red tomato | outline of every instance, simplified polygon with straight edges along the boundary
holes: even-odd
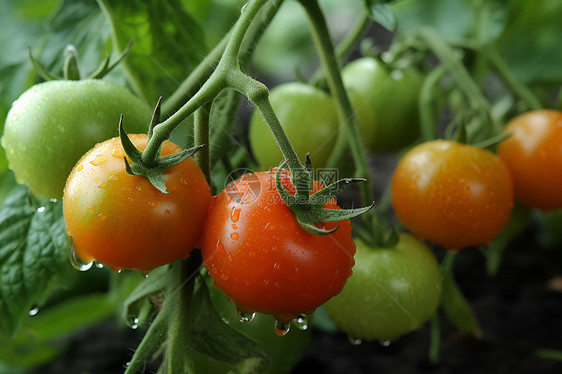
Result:
[[[525,113],[515,118],[507,124],[504,132],[511,135],[510,137],[500,143],[498,147],[498,154],[508,167],[513,180],[516,199],[525,205],[547,211],[562,208],[562,112],[555,110],[537,110]]]
[[[470,246],[485,244],[492,240],[501,230],[508,221],[513,205],[513,188],[510,176],[507,168],[501,159],[491,152],[472,146],[444,140],[435,140],[418,145],[405,154],[395,170],[392,180],[392,201],[396,214],[403,224],[415,235],[452,250],[456,250]]]
[[[210,189],[202,172],[193,159],[188,159],[164,172],[168,194],[163,193],[154,187],[147,178],[128,174],[125,169],[124,159],[126,155],[117,137],[98,144],[81,158],[72,171],[66,184],[63,198],[64,216],[68,234],[72,239],[76,256],[83,262],[99,261],[115,270],[135,269],[147,272],[157,267],[188,256],[199,240],[206,215],[212,200]],[[140,151],[145,149],[147,142],[147,135],[129,135],[133,143]],[[181,148],[166,140],[162,146],[161,155],[177,153]]]
[[[260,312],[273,315],[279,322],[288,323],[299,314],[309,314],[332,297],[340,293],[351,272],[354,262],[355,246],[352,239],[349,220],[319,224],[323,228],[329,229],[339,226],[336,232],[329,235],[319,236],[308,233],[300,227],[292,212],[282,200],[275,187],[275,169],[265,172],[249,173],[232,182],[219,194],[209,215],[202,240],[203,263],[216,283],[237,306],[244,313]],[[294,193],[294,188],[288,180],[289,172],[282,172],[283,182],[289,192]],[[331,209],[339,209],[334,200],[330,200],[324,207]],[[322,187],[317,183],[315,190]]]

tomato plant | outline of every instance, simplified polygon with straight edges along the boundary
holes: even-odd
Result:
[[[270,101],[287,135],[291,140],[301,161],[309,153],[314,165],[319,168],[325,166],[336,140],[338,129],[338,118],[333,99],[326,93],[315,87],[299,82],[291,82],[278,85],[270,91]],[[251,118],[249,132],[250,143],[256,159],[263,170],[278,166],[284,160],[273,136],[260,112],[256,110]]]
[[[513,205],[513,188],[509,171],[501,159],[491,152],[472,146],[444,140],[435,140],[418,145],[405,154],[399,163],[392,177],[392,203],[396,214],[403,224],[415,235],[452,250],[488,243],[496,236],[508,221]]]
[[[10,167],[15,172],[17,181],[28,185],[31,191],[38,196],[52,198],[61,198],[66,180],[77,160],[97,143],[116,136],[120,115],[123,114],[126,125],[133,133],[141,133],[146,131],[152,114],[150,107],[127,89],[116,84],[100,80],[62,81],[46,81],[36,85],[24,92],[13,104],[7,116],[2,141]]]
[[[423,80],[421,73],[414,68],[398,69],[392,69],[381,61],[371,57],[364,57],[348,63],[342,70],[342,77],[357,118],[362,138],[366,148],[373,152],[390,152],[399,150],[415,141],[418,137],[420,132],[420,123],[418,111],[418,98]]]
[[[272,315],[284,325],[300,314],[312,314],[316,308],[340,292],[351,272],[355,247],[351,237],[351,228],[348,220],[322,224],[318,224],[327,229],[340,226],[333,234],[321,236],[310,234],[300,227],[293,214],[280,197],[275,187],[275,171],[249,173],[232,182],[219,194],[209,215],[202,241],[203,264],[215,282],[237,306],[242,313],[259,312]],[[331,209],[339,209],[334,201],[328,201],[325,207]],[[284,176],[286,187],[291,188],[287,171]]]
[[[441,273],[436,259],[429,247],[411,235],[401,233],[399,243],[393,247],[385,248],[372,247],[357,239],[355,240],[357,251],[355,257],[356,262],[352,274],[341,294],[328,301],[325,306],[328,313],[341,330],[348,334],[353,339],[389,341],[396,339],[405,334],[421,327],[435,311],[439,303],[441,294]]]
[[[156,189],[146,178],[128,174],[125,167],[125,153],[118,138],[112,138],[95,146],[82,157],[71,172],[64,190],[63,202],[64,216],[68,234],[72,238],[74,254],[79,261],[86,263],[96,260],[114,270],[133,269],[148,272],[157,267],[188,256],[199,240],[207,212],[212,200],[209,187],[203,174],[195,162],[190,158],[166,171],[164,175],[168,190],[166,194]],[[145,149],[147,142],[147,135],[131,135],[131,141],[140,149]],[[160,153],[167,156],[182,150],[170,142],[165,142]]]
[[[515,198],[525,205],[547,211],[562,208],[562,175],[560,171],[562,167],[562,150],[560,146],[562,139],[562,111],[542,109],[524,113],[511,120],[506,126],[504,133],[510,136],[498,145],[498,154],[507,166],[513,179]]]

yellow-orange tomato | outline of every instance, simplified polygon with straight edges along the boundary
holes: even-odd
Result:
[[[435,140],[418,145],[405,154],[395,170],[392,180],[392,203],[397,216],[405,226],[415,235],[452,250],[488,243],[497,235],[508,221],[513,205],[513,188],[508,169],[499,157],[488,151],[472,146],[444,140]]]
[[[511,174],[514,186],[515,198],[523,204],[532,207],[545,211],[562,208],[562,112],[555,110],[536,110],[519,115],[509,122],[504,131],[511,136],[498,145],[498,154],[506,164]]]
[[[155,188],[146,177],[129,175],[126,171],[124,161],[125,153],[118,137],[98,144],[81,158],[72,171],[66,183],[63,199],[64,217],[68,233],[72,238],[75,255],[79,260],[86,263],[96,260],[116,270],[129,269],[147,272],[157,267],[188,256],[199,240],[207,213],[212,201],[210,189],[202,172],[193,159],[189,159],[163,172],[168,193],[164,193]],[[130,135],[130,139],[138,149],[144,150],[147,143],[147,135]],[[177,153],[181,148],[166,140],[162,146],[161,155]]]

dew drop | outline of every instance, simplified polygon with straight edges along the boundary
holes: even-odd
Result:
[[[233,207],[230,218],[233,223],[235,223],[239,220],[240,216],[241,209],[239,208]]]
[[[149,274],[147,273],[141,272],[141,276],[146,279],[147,278],[149,277]]]
[[[90,163],[95,166],[98,166],[107,161],[109,159],[104,155],[97,155]]]
[[[132,330],[133,329],[137,329],[139,326],[139,320],[137,316],[133,315],[129,315],[128,318],[128,323]]]
[[[125,156],[126,155],[124,149],[121,147],[118,146],[114,148],[112,152],[112,156],[119,159],[123,159]]]
[[[34,316],[38,314],[39,310],[38,306],[35,304],[33,305],[32,305],[28,312],[29,316]]]
[[[42,207],[37,208],[37,212],[39,213],[43,213],[46,209],[46,208],[42,206]]]
[[[155,202],[149,200],[148,203],[149,207],[153,208],[153,209],[158,207],[158,204]]]
[[[284,336],[289,332],[290,328],[290,324],[284,323],[276,320],[274,329],[276,334],[279,336]]]
[[[392,340],[380,340],[379,342],[382,346],[386,347],[390,346],[392,342],[390,341]]]
[[[248,313],[238,310],[237,309],[238,316],[240,321],[244,323],[248,323],[252,321],[255,317],[255,313]]]
[[[94,261],[94,266],[99,269],[101,269],[105,266],[103,264],[97,261]]]
[[[102,182],[99,186],[98,184],[98,188],[102,189],[107,187],[107,183],[106,182]]]
[[[170,210],[166,209],[164,213],[166,217],[170,217],[171,215],[171,214]]]
[[[242,14],[245,10],[248,4],[246,3],[242,6],[241,11]]]
[[[81,164],[77,166],[77,171],[79,172],[83,170],[84,166],[85,165]]]
[[[348,340],[350,344],[355,345],[359,345],[363,342],[361,338],[357,338],[350,336],[348,336]]]
[[[230,236],[232,240],[238,240],[239,238],[239,233],[237,232],[232,232]]]
[[[308,319],[306,315],[304,314],[299,314],[294,320],[293,318],[293,322],[299,330],[304,331],[308,329]]]
[[[92,266],[93,265],[93,261],[88,263],[81,260],[80,260],[76,254],[76,250],[75,250],[74,246],[72,246],[70,252],[70,261],[73,267],[78,270],[81,271],[85,271],[89,270]]]

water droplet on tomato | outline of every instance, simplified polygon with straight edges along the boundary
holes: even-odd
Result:
[[[35,304],[31,306],[28,312],[29,317],[30,316],[34,316],[38,314],[39,310],[38,306]]]
[[[84,167],[83,164],[79,164],[81,165],[78,165],[77,170],[78,172],[82,171]]]
[[[158,207],[158,204],[155,202],[149,200],[148,203],[149,207],[153,208],[153,209]]]
[[[108,158],[104,155],[97,155],[90,163],[94,166],[98,166],[102,164],[108,160]]]
[[[230,236],[232,240],[238,240],[239,238],[239,234],[236,232],[232,232]]]
[[[103,264],[97,261],[94,261],[94,266],[99,269],[101,269],[105,266]]]
[[[235,223],[239,220],[240,216],[241,209],[236,207],[233,207],[230,218],[233,223]]]
[[[171,215],[171,214],[170,210],[166,209],[164,213],[166,217],[170,217]]]
[[[304,314],[299,314],[293,321],[293,322],[299,330],[304,331],[308,329],[308,319],[306,315]]]
[[[392,341],[390,340],[380,340],[379,342],[382,346],[387,347],[391,345]]]
[[[244,323],[248,323],[252,321],[255,317],[255,313],[249,313],[238,310],[237,309],[238,316],[240,321]]]
[[[290,328],[290,324],[281,322],[276,320],[274,328],[275,332],[278,336],[284,336],[289,332]]]
[[[93,265],[93,261],[89,262],[85,262],[78,258],[77,254],[76,256],[76,251],[74,246],[72,246],[70,252],[70,261],[73,267],[78,270],[81,271],[85,271],[89,270],[92,266]]]
[[[147,277],[148,279],[149,275],[150,274],[142,272],[140,273],[142,277],[146,279]]]
[[[107,187],[107,183],[106,182],[102,182],[99,186],[98,184],[98,188],[102,189]]]
[[[232,225],[232,229],[235,230],[239,227],[237,225],[233,223]]]
[[[361,338],[357,338],[350,336],[348,336],[348,340],[350,344],[354,345],[358,345],[362,344],[363,340]]]
[[[126,154],[123,148],[118,146],[114,148],[112,152],[112,156],[116,158],[122,159],[124,158]]]

